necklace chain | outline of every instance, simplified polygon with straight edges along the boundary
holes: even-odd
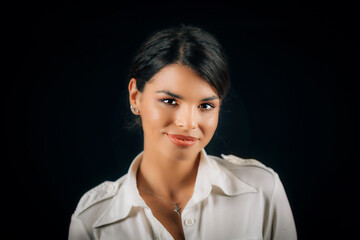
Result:
[[[139,187],[145,192],[157,198],[167,202],[168,203],[173,205],[178,204],[180,204],[181,201],[175,202],[171,201],[156,195],[146,189],[141,186]]]
[[[175,202],[171,201],[154,194],[154,193],[151,192],[141,186],[139,186],[143,191],[150,195],[166,202],[172,205],[175,205],[175,207],[173,211],[179,215],[180,217],[179,211],[180,213],[181,207],[180,209],[179,205],[181,201]]]

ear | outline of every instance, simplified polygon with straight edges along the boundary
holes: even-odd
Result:
[[[138,90],[136,86],[136,79],[134,78],[132,78],[129,83],[128,87],[129,95],[129,99],[130,105],[139,110],[140,110],[139,107],[141,92],[139,91]]]

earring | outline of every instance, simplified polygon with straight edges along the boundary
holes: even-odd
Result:
[[[130,104],[130,109],[131,109],[133,113],[137,114],[140,112],[138,110],[131,105]]]

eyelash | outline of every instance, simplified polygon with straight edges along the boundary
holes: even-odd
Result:
[[[203,103],[198,106],[204,110],[207,111],[210,111],[216,107],[213,104],[209,103]],[[175,99],[167,98],[164,99],[161,99],[160,102],[161,102],[168,105],[175,106],[179,104],[177,104]],[[200,106],[204,106],[202,107],[201,107]],[[170,103],[171,102],[173,103]]]
[[[167,98],[165,99],[161,99],[160,101],[166,104],[176,106],[174,105],[178,105],[177,104],[175,99],[171,99]],[[175,102],[175,104],[171,103],[169,103],[170,101]]]

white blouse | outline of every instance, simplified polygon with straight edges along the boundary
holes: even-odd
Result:
[[[220,158],[208,155],[202,150],[193,196],[181,212],[184,234],[186,239],[204,239],[208,240],[231,239],[271,239],[288,240],[297,239],[295,224],[288,200],[282,184],[277,174],[271,169],[253,159],[247,160],[231,155],[224,155]],[[72,217],[69,232],[69,240],[90,239],[173,239],[171,235],[155,217],[138,192],[136,181],[136,173],[142,157],[142,152],[133,161],[127,174],[114,182],[104,182],[83,195]]]

